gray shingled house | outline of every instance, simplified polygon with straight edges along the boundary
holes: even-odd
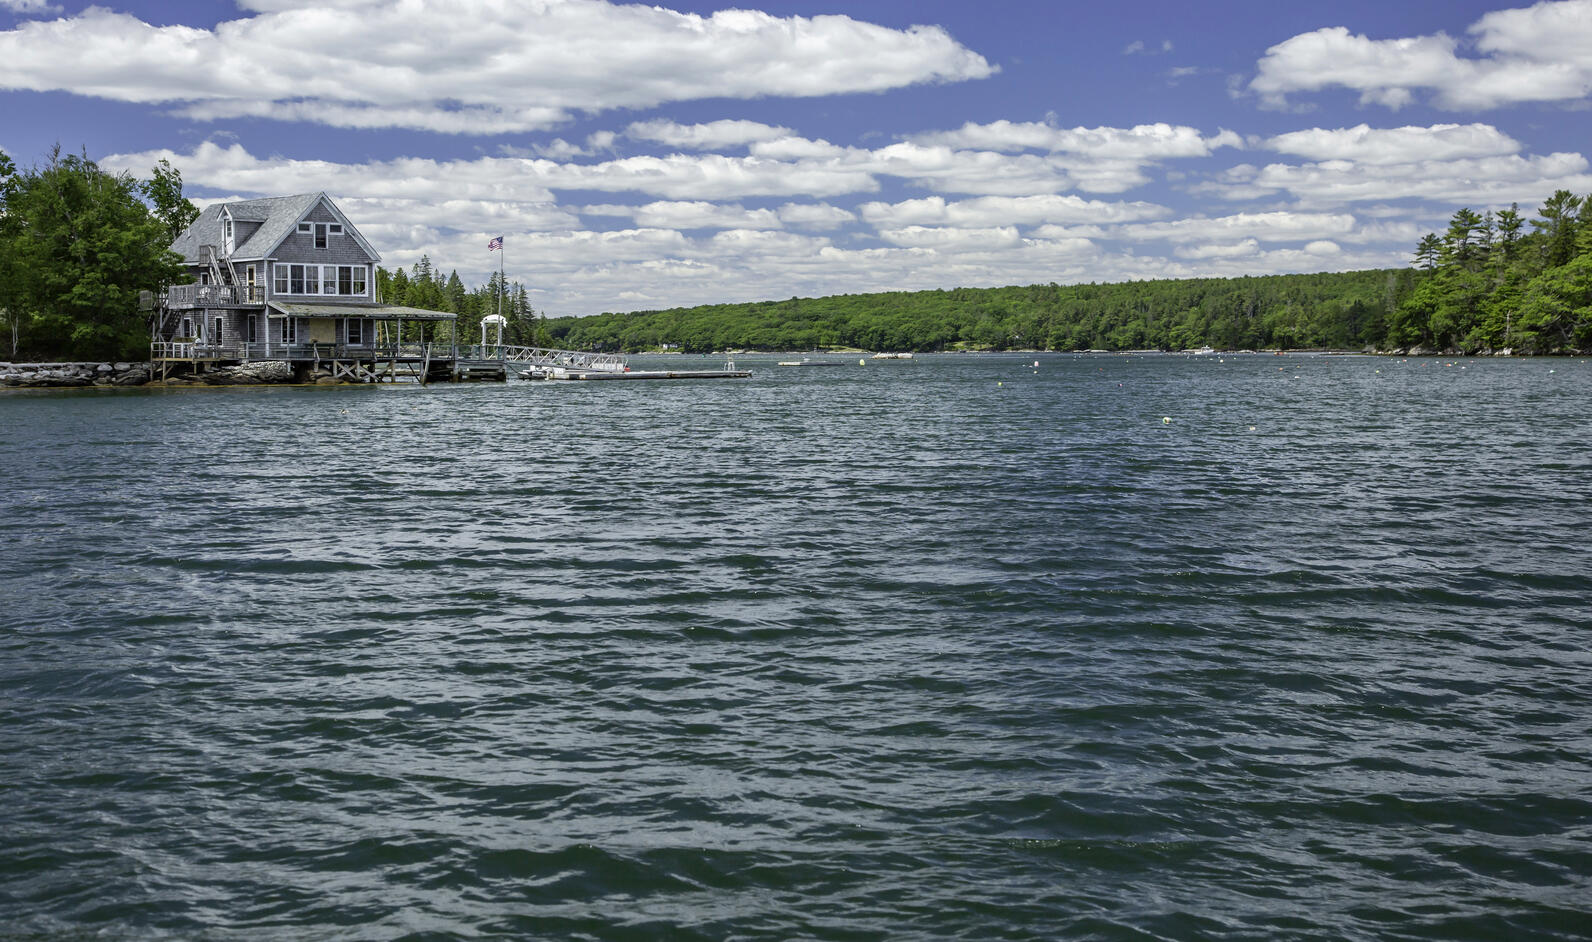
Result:
[[[395,357],[403,323],[453,321],[455,314],[382,304],[374,276],[380,256],[324,192],[211,204],[174,242],[171,249],[182,256],[195,281],[171,287],[162,299],[153,322],[152,360],[201,364],[267,360],[349,364]]]

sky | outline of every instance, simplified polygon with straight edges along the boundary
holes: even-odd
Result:
[[[1559,0],[1515,7],[1473,0],[1337,0],[1333,3],[1008,0],[771,0],[739,7],[703,1],[642,5],[580,0],[0,0],[0,148],[23,167],[44,162],[54,145],[142,178],[169,159],[195,202],[326,191],[381,254],[386,267],[409,267],[422,257],[476,285],[499,267],[529,288],[533,306],[551,316],[880,291],[1350,270],[1408,265],[1416,242],[1460,208],[1533,210],[1558,188],[1592,194],[1592,0]],[[501,258],[486,242],[504,236]]]

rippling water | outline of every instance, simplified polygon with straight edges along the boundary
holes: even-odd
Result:
[[[793,369],[750,357],[751,381],[17,393],[0,399],[0,933],[29,938],[345,939],[527,937],[591,939],[1585,938],[1592,929],[1592,466],[1588,363],[1236,357],[994,356]]]

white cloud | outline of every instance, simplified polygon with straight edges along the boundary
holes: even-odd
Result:
[[[1447,205],[1496,206],[1517,202],[1534,206],[1557,189],[1585,192],[1592,189],[1587,158],[1573,152],[1544,155],[1518,155],[1381,165],[1345,160],[1333,160],[1297,165],[1276,163],[1260,168],[1247,165],[1230,169],[1222,178],[1195,191],[1216,193],[1236,200],[1287,193],[1304,205],[1327,206],[1354,202],[1423,199]]]
[[[630,139],[658,142],[670,147],[692,150],[714,150],[780,139],[792,135],[790,129],[747,120],[723,120],[707,123],[684,125],[665,119],[656,119],[648,121],[631,123],[623,134]]]
[[[1270,150],[1302,156],[1312,160],[1354,160],[1368,164],[1385,164],[1509,155],[1521,151],[1520,143],[1492,126],[1484,124],[1441,124],[1428,127],[1411,126],[1374,130],[1364,123],[1354,127],[1331,130],[1316,128],[1282,134],[1265,141],[1264,146]]]
[[[1207,138],[1197,128],[1160,123],[1124,128],[1104,127],[1063,129],[1046,123],[999,120],[988,124],[967,123],[957,130],[912,135],[911,140],[919,144],[1004,151],[1039,150],[1077,154],[1092,157],[1141,161],[1208,156],[1218,147],[1242,147],[1242,139],[1228,130]]]
[[[8,10],[19,15],[51,15],[61,13],[62,9],[59,5],[43,0],[0,0],[0,9]]]
[[[1258,241],[1252,237],[1230,244],[1205,244],[1177,246],[1173,253],[1180,258],[1194,260],[1241,258],[1259,256],[1261,249]]]
[[[0,33],[0,89],[58,91],[130,102],[176,104],[181,115],[200,120],[246,116],[312,121],[343,127],[407,127],[450,133],[494,133],[550,127],[576,109],[591,112],[705,98],[803,97],[882,90],[915,84],[985,78],[996,69],[936,26],[893,30],[840,15],[782,18],[755,11],[730,9],[704,16],[637,4],[621,5],[601,0],[542,0],[530,4],[493,0],[347,0],[337,3],[254,0],[255,16],[220,23],[213,29],[156,25],[98,7],[52,22],[30,22]]]
[[[778,208],[778,216],[783,223],[792,228],[825,230],[839,228],[857,219],[856,214],[848,210],[826,203],[787,203]]]
[[[1176,243],[1212,243],[1240,237],[1248,237],[1274,241],[1303,241],[1343,235],[1352,231],[1357,223],[1355,217],[1349,214],[1300,213],[1283,211],[1261,213],[1242,213],[1216,218],[1188,218],[1171,221],[1140,223],[1123,226],[1118,231],[1122,237],[1135,241],[1164,239]]]
[[[1359,91],[1361,104],[1378,104],[1397,109],[1415,102],[1417,92],[1432,92],[1432,104],[1448,110],[1484,109],[1524,102],[1549,102],[1585,99],[1592,90],[1592,0],[1562,0],[1486,14],[1468,29],[1478,56],[1460,56],[1460,41],[1443,33],[1416,37],[1376,40],[1341,27],[1328,27],[1295,36],[1267,50],[1247,88],[1272,107],[1286,107],[1289,94],[1341,87]]]
[[[651,228],[687,229],[741,229],[752,230],[781,228],[782,222],[774,211],[766,209],[749,210],[737,204],[722,204],[703,201],[657,201],[635,208],[631,213],[638,225]]]
[[[941,225],[972,228],[1007,225],[1032,225],[1049,223],[1120,222],[1157,218],[1170,214],[1167,208],[1145,202],[1111,203],[1068,195],[1049,194],[1023,197],[985,197],[953,202],[937,196],[894,203],[870,202],[861,205],[858,210],[864,220],[879,228],[895,228],[912,225]]]
[[[881,230],[879,234],[885,241],[895,245],[914,248],[931,248],[943,251],[955,252],[1011,248],[1021,243],[1017,228],[1012,226],[975,229],[940,227],[909,226],[899,229]]]

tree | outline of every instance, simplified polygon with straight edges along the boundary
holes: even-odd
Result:
[[[138,305],[140,291],[158,292],[184,276],[180,258],[169,251],[168,227],[142,202],[143,185],[127,174],[108,174],[85,156],[62,155],[58,145],[43,166],[17,173],[7,160],[3,180],[4,211],[0,216],[0,255],[5,261],[3,306],[22,322],[14,327],[19,345],[40,356],[91,359],[133,358],[147,354],[146,326]]]
[[[1532,220],[1533,227],[1543,236],[1542,253],[1542,267],[1547,270],[1567,263],[1573,255],[1576,240],[1577,214],[1582,202],[1569,191],[1561,189],[1555,192],[1544,204],[1540,211],[1540,217]]]
[[[151,179],[142,183],[140,189],[153,205],[155,216],[167,227],[168,243],[175,241],[200,214],[199,209],[182,194],[181,173],[165,159],[161,159],[154,167]]]

